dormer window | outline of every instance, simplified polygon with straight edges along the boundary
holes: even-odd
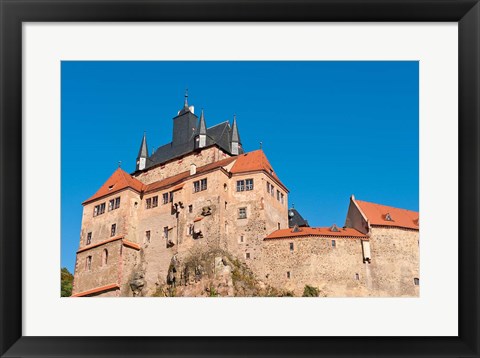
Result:
[[[390,213],[387,213],[385,216],[385,220],[388,221],[393,221],[392,217],[391,217]]]
[[[333,224],[330,229],[330,231],[334,232],[338,232],[340,231],[336,224]]]
[[[111,185],[108,187],[108,189],[109,191],[113,189],[114,185],[115,184]]]
[[[302,230],[297,226],[299,225],[295,225],[293,229],[292,228],[292,233],[299,232]]]

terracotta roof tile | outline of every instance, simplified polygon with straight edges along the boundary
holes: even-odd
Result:
[[[115,284],[111,284],[99,287],[85,291],[74,294],[70,297],[81,297],[97,293],[99,293],[107,291],[114,289],[119,289],[120,287],[118,284],[114,283]]]
[[[368,219],[371,225],[399,227],[419,230],[419,213],[414,211],[403,209],[357,200],[355,200],[360,209]],[[388,221],[387,214],[390,216],[391,220]]]
[[[141,192],[144,186],[140,181],[130,175],[120,168],[118,168],[110,177],[100,188],[94,195],[82,203],[84,205],[87,203],[111,194],[122,190],[127,188],[131,188],[137,191],[137,192]]]
[[[283,186],[285,187],[279,179],[265,155],[262,150],[258,150],[250,152],[237,156],[237,160],[231,169],[231,173],[235,174],[240,173],[256,171],[264,171],[267,173]]]
[[[145,186],[145,192],[149,192],[155,190],[156,190],[177,184],[189,177],[190,177],[190,171],[186,171],[171,177],[155,182]],[[236,160],[236,157],[230,157],[225,159],[197,168],[195,175],[201,174],[218,168],[226,166],[235,160]],[[173,190],[177,190],[176,186]]]
[[[364,234],[352,228],[339,228],[339,231],[331,231],[331,227],[321,227],[317,228],[311,227],[300,227],[298,232],[293,232],[293,228],[276,230],[265,238],[264,240],[299,237],[315,236],[326,237],[339,237],[356,238],[367,239],[368,237]]]

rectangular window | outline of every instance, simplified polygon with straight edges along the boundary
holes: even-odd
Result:
[[[290,249],[290,252],[294,252],[294,243],[290,243],[289,245]]]
[[[253,185],[253,179],[246,179],[245,184],[246,182],[245,186],[245,190],[249,191],[253,190],[254,186]]]
[[[267,193],[270,193],[270,184],[271,183],[267,182]]]
[[[271,192],[270,192],[272,197],[274,197],[274,191],[275,193],[274,187],[275,186],[271,185]]]
[[[419,285],[419,278],[414,278],[414,285]]]
[[[197,192],[207,190],[207,180],[206,178],[204,179],[199,180],[201,181],[197,181],[193,183],[194,187],[194,192]]]
[[[91,270],[92,262],[92,256],[87,256],[86,261],[86,270],[89,271]]]
[[[174,194],[175,193],[171,192],[169,194],[169,202],[173,202]]]
[[[240,207],[238,213],[238,217],[239,219],[243,219],[247,218],[247,208],[245,207],[241,208]]]
[[[147,199],[146,200],[146,209],[150,209],[152,206],[152,200],[153,199],[149,198]]]
[[[115,200],[113,199],[111,200],[109,200],[108,211],[110,211],[114,209],[114,204]]]
[[[287,271],[287,279],[290,279],[291,277],[291,272],[289,271]]]
[[[188,235],[193,236],[194,229],[194,225],[192,224],[191,223],[188,227]]]
[[[244,243],[244,237],[242,234],[240,237],[240,243]]]
[[[336,246],[336,242],[337,241],[333,240],[331,242],[332,247],[335,248]]]
[[[278,228],[279,231],[281,226],[280,224],[279,221],[277,224]]]
[[[103,203],[94,207],[94,216],[97,216],[103,214],[105,211],[106,204],[104,203]]]
[[[115,236],[116,232],[116,224],[112,224],[111,227],[111,237]]]
[[[153,198],[152,196],[152,208],[157,207],[158,205],[158,196],[154,196]]]
[[[169,197],[168,193],[164,193],[162,196],[162,204],[164,204],[164,205],[168,203],[169,201]]]
[[[87,234],[86,245],[87,245],[91,244],[92,232],[90,232]]]
[[[281,204],[284,204],[284,195],[285,194],[281,193]]]
[[[244,191],[245,189],[245,182],[244,180],[241,180],[237,181],[236,191],[239,192]]]
[[[281,191],[277,190],[277,200],[280,201],[280,192]]]
[[[355,273],[355,280],[359,280],[359,274],[357,273]]]
[[[189,213],[192,213],[193,211],[193,205],[189,205],[188,208]]]
[[[118,198],[115,198],[115,202],[114,209],[118,209],[120,206],[120,197],[116,197]]]
[[[151,239],[151,231],[149,230],[145,232],[145,241],[146,243],[150,243]]]
[[[250,253],[247,252],[246,255],[246,259],[250,259]]]
[[[168,226],[163,228],[164,234],[164,236],[167,240],[168,238]]]

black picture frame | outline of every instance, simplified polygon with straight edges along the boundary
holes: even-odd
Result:
[[[0,116],[1,155],[0,162],[0,355],[4,357],[140,356],[399,356],[479,357],[479,209],[479,106],[480,6],[477,0],[366,0],[362,1],[284,0],[226,0],[149,0],[98,1],[80,0],[75,1],[63,0],[0,0],[1,31]],[[459,262],[459,337],[125,337],[38,337],[22,336],[22,77],[22,22],[100,22],[185,21],[333,21],[337,22],[352,21],[395,21],[458,22],[459,58]]]

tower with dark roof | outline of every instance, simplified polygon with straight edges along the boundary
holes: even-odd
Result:
[[[207,133],[206,124],[204,116],[204,113],[203,108],[202,110],[199,122],[197,129],[197,133],[195,139],[195,149],[202,148],[206,146],[206,141]]]
[[[173,147],[179,147],[185,145],[192,140],[195,134],[198,117],[194,114],[194,110],[193,106],[188,106],[188,92],[185,93],[184,107],[179,111],[177,116],[173,118],[173,128],[172,143],[171,143]]]
[[[238,131],[237,123],[236,119],[236,115],[234,115],[231,133],[231,154],[236,155],[240,154],[241,146],[240,137]]]
[[[146,133],[144,132],[139,151],[137,156],[136,163],[136,171],[145,169],[148,156],[148,148],[146,138]]]

